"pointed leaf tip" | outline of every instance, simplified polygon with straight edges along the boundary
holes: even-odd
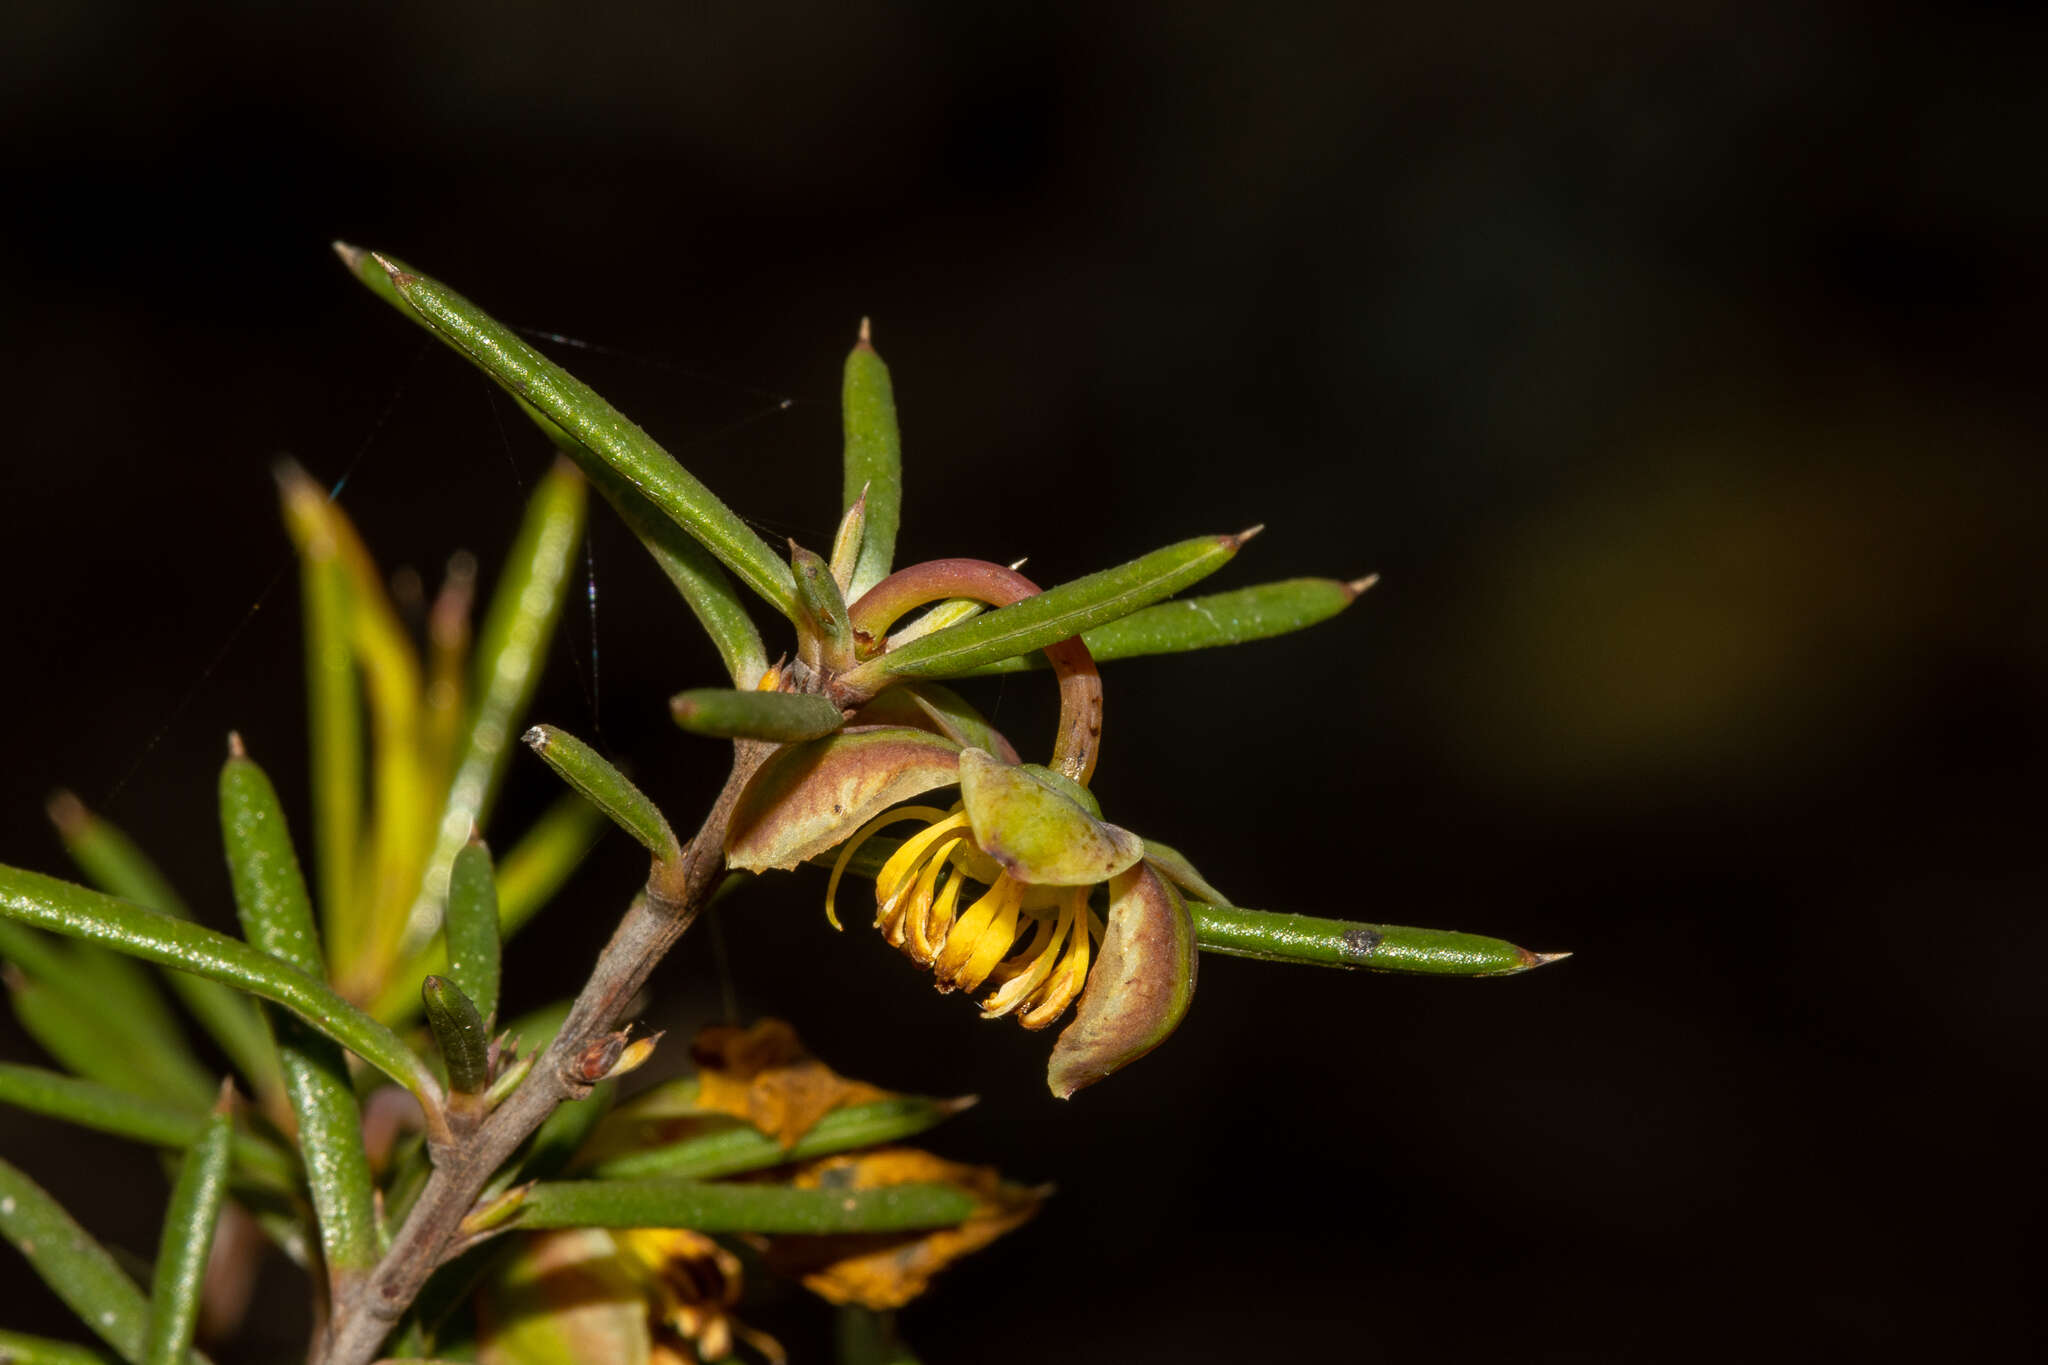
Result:
[[[1380,575],[1376,572],[1348,581],[1345,585],[1354,600],[1375,586],[1380,581]]]
[[[1240,548],[1246,543],[1263,532],[1265,525],[1261,523],[1252,526],[1234,535],[1221,536],[1221,541],[1233,550]]]
[[[227,739],[227,748],[230,759],[247,759],[247,752],[243,741],[238,731],[230,730]]]

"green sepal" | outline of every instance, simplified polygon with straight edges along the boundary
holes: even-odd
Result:
[[[1105,938],[1071,1024],[1061,1033],[1048,1062],[1048,1085],[1054,1095],[1064,1100],[1150,1052],[1176,1028],[1192,1002],[1197,973],[1198,955],[1188,909],[1178,891],[1148,865],[1141,863],[1111,880]]]
[[[1026,768],[1004,764],[982,750],[969,748],[959,754],[961,796],[972,827],[976,847],[1022,883],[1052,886],[1083,886],[1105,881],[1135,865],[1143,856],[1143,842],[1130,832],[1104,822],[1062,788]]]
[[[840,733],[803,744],[786,746],[773,753],[740,793],[728,827],[726,850],[729,865],[745,871],[787,870],[846,839],[861,823],[902,800],[958,781],[959,748],[950,740],[918,730],[884,728]]]

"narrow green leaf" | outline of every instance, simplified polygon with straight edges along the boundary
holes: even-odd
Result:
[[[308,709],[315,866],[319,877],[320,905],[330,932],[345,932],[358,901],[355,879],[361,837],[364,794],[362,706],[352,647],[347,575],[335,544],[326,537],[305,538],[298,548],[304,621],[303,628]],[[130,895],[144,905],[154,902]]]
[[[799,658],[810,667],[841,671],[853,665],[853,636],[846,603],[826,561],[791,540],[791,564],[796,579]]]
[[[513,737],[532,699],[573,580],[576,553],[584,532],[587,499],[586,482],[572,465],[559,460],[536,485],[484,616],[475,653],[471,692],[474,700],[436,828],[435,844],[406,924],[407,941],[417,947],[439,927],[455,858],[474,832],[487,824],[509,763]]]
[[[18,1017],[46,1051],[80,1074],[179,1103],[203,1112],[215,1087],[186,1045],[175,1019],[149,974],[131,962],[91,946],[59,943],[19,926],[0,925],[0,956],[16,968],[7,978]]]
[[[860,553],[865,540],[867,511],[864,491],[847,508],[836,531],[829,559],[830,573],[842,597],[850,590]]]
[[[658,859],[670,863],[680,856],[680,846],[664,815],[621,773],[586,744],[556,727],[541,724],[528,730],[522,739],[565,781],[650,851]]]
[[[794,610],[794,587],[788,568],[730,509],[647,435],[592,391],[457,293],[429,277],[411,272],[371,253],[371,259],[385,269],[399,296],[444,339],[522,400],[529,402],[572,438],[575,446],[617,469],[661,511],[697,539],[750,588],[787,616]]]
[[[231,1121],[228,1111],[229,1093],[224,1090],[221,1103],[205,1122],[201,1138],[187,1150],[174,1185],[162,1229],[154,1276],[145,1357],[147,1365],[176,1365],[187,1357],[197,1324],[205,1270],[226,1189],[230,1155]]]
[[[737,588],[710,552],[656,509],[629,480],[599,461],[585,463],[591,478],[688,605],[718,651],[729,676],[738,687],[752,688],[767,670],[766,648]]]
[[[848,686],[871,692],[890,677],[946,678],[960,675],[1003,659],[1037,650],[1129,614],[1177,592],[1222,567],[1257,528],[1238,535],[1200,537],[1169,546],[1121,566],[1079,578],[907,644],[855,669],[847,678]]]
[[[703,1183],[683,1180],[541,1182],[530,1190],[515,1225],[528,1228],[575,1227],[685,1227],[703,1233],[823,1234],[903,1231],[955,1225],[971,1215],[976,1205],[971,1195],[946,1184],[907,1184],[860,1191]]]
[[[432,845],[433,820],[440,796],[430,765],[422,666],[416,644],[387,592],[384,576],[350,520],[322,486],[288,460],[275,467],[285,522],[295,545],[304,553],[331,555],[344,580],[351,655],[360,668],[370,720],[369,863],[351,902],[327,906],[326,943],[335,981],[352,996],[375,989],[399,955],[407,915]]]
[[[512,936],[559,890],[609,824],[603,813],[573,791],[557,799],[507,854],[496,870],[500,942]],[[445,936],[437,936],[411,963],[393,975],[370,1012],[387,1023],[411,1019],[422,1006],[418,987],[426,974],[446,974],[449,970]]]
[[[150,1312],[148,1299],[109,1253],[44,1190],[11,1164],[0,1158],[0,1233],[26,1257],[34,1270],[78,1318],[131,1365],[141,1365]]]
[[[712,1179],[904,1139],[929,1129],[974,1103],[972,1098],[947,1100],[915,1096],[902,1096],[831,1110],[790,1147],[744,1122],[699,1133],[664,1146],[622,1152],[595,1162],[590,1171],[606,1180],[657,1177]]]
[[[890,649],[899,648],[915,640],[983,614],[989,609],[988,604],[969,598],[953,598],[940,601],[888,636],[887,644]]]
[[[1512,975],[1567,957],[1568,953],[1535,953],[1501,940],[1451,931],[1362,923],[1242,909],[1190,901],[1198,945],[1205,951],[1264,960],[1399,973],[1471,977]]]
[[[470,1000],[483,1021],[490,1021],[497,1011],[500,976],[499,905],[489,849],[482,841],[471,839],[456,856],[452,870],[444,932],[449,962],[447,977]]]
[[[273,1018],[288,1096],[299,1123],[299,1136],[329,1272],[338,1281],[373,1267],[379,1254],[374,1187],[361,1134],[361,1113],[340,1047],[299,1020],[284,1016]],[[237,909],[250,944],[316,980],[324,975],[318,933],[283,813],[267,775],[241,752],[236,740],[220,778],[221,821]]]
[[[426,1018],[446,1064],[452,1099],[466,1096],[473,1105],[489,1084],[488,1050],[489,1038],[483,1018],[472,1001],[448,980],[431,974],[424,981],[422,991]]]
[[[47,1069],[0,1062],[0,1103],[159,1147],[185,1149],[198,1141],[208,1121],[204,1114]],[[292,1155],[266,1139],[251,1134],[235,1133],[230,1141],[236,1167],[269,1184],[291,1189],[298,1178],[298,1163]]]
[[[902,491],[900,433],[889,370],[873,348],[867,320],[863,319],[860,335],[845,364],[842,387],[844,447],[842,512],[866,495],[866,509],[862,545],[847,594],[851,601],[889,573],[899,528]]]
[[[111,1365],[117,1358],[90,1348],[0,1329],[0,1365]]]
[[[1222,593],[1160,603],[1085,632],[1082,638],[1097,661],[1182,652],[1245,643],[1302,630],[1335,616],[1355,601],[1375,581],[1371,578],[1349,582],[1301,577]],[[1041,654],[996,661],[975,669],[973,677],[1018,672],[1047,666]]]
[[[194,1113],[202,1112],[187,1088],[150,1066],[147,1056],[132,1049],[130,1040],[108,1016],[52,985],[45,978],[29,975],[12,964],[0,969],[19,1023],[47,1054],[67,1070],[129,1094],[149,1097]],[[19,927],[11,924],[4,928],[21,934]]]
[[[179,919],[192,920],[192,913],[151,859],[116,826],[87,809],[76,797],[65,791],[52,799],[49,812],[71,856],[90,881],[103,891]],[[245,996],[219,983],[182,972],[166,973],[169,986],[243,1075],[258,1096],[281,1095],[283,1083],[276,1050],[255,1006]]]
[[[81,887],[22,869],[0,865],[0,916],[218,980],[284,1006],[416,1094],[434,1098],[438,1087],[421,1062],[392,1032],[315,979],[246,944],[210,930]]]
[[[835,732],[845,723],[840,709],[821,695],[709,688],[688,690],[671,698],[671,712],[678,726],[692,733],[722,739],[745,738],[781,743],[800,742]]]

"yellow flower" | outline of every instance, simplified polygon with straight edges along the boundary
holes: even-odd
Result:
[[[1136,837],[1099,819],[1085,790],[1047,770],[1006,763],[971,747],[959,753],[960,801],[949,810],[919,805],[888,811],[858,828],[841,848],[827,892],[827,911],[837,925],[834,901],[839,880],[863,842],[889,825],[915,820],[924,826],[889,857],[876,876],[876,923],[891,944],[934,973],[941,991],[996,987],[983,1000],[984,1018],[1015,1014],[1027,1029],[1047,1028],[1079,996],[1088,977],[1093,945],[1102,939],[1106,927],[1089,905],[1092,888],[1139,863],[1144,847]]]

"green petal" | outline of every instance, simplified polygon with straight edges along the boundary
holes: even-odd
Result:
[[[959,766],[962,794],[977,846],[1016,879],[1034,885],[1077,886],[1106,881],[1134,865],[1143,855],[1143,841],[1119,827],[1102,822],[1047,779],[1022,767],[1006,765],[978,748],[961,752]]]

